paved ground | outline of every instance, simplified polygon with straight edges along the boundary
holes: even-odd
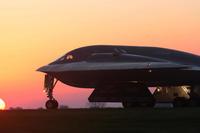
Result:
[[[61,133],[59,132],[68,133],[82,133],[86,132],[91,133],[112,133],[110,132],[117,133],[135,132],[138,133],[153,133],[157,132],[162,133],[192,132],[196,133],[200,131],[200,108],[188,108],[166,109],[139,108],[134,109],[78,109],[56,110],[52,111],[42,110],[30,110],[8,111],[0,111],[0,133],[46,133]]]

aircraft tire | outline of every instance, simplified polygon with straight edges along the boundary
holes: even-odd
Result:
[[[155,101],[150,101],[152,102],[149,102],[145,105],[148,107],[154,107],[155,103]]]
[[[58,107],[58,102],[55,100],[48,100],[45,105],[46,107],[46,109],[57,109]]]
[[[138,103],[134,102],[122,102],[123,109],[124,108],[133,108],[139,106]]]
[[[178,97],[174,99],[173,103],[174,107],[184,107],[188,106],[188,100],[182,97]]]
[[[200,107],[200,100],[198,99],[191,99],[189,102],[190,107]]]

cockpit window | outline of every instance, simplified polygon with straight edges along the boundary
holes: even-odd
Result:
[[[66,58],[66,60],[72,60],[74,58],[73,55],[67,55]]]
[[[61,58],[57,60],[61,61],[64,61],[65,59],[65,57],[61,57]]]

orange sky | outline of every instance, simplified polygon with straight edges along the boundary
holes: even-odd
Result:
[[[139,1],[130,0],[61,0],[0,0],[0,57],[1,61],[0,68],[0,98],[4,99],[7,104],[7,108],[11,106],[21,106],[25,108],[36,108],[42,106],[46,100],[45,94],[42,92],[43,84],[43,74],[35,71],[40,66],[47,64],[62,55],[68,51],[81,46],[93,44],[113,44],[136,45],[143,45],[164,47],[182,50],[198,54],[200,54],[200,1],[198,0],[148,0],[137,0]],[[61,104],[66,104],[72,107],[84,107],[87,101],[90,91],[73,88],[60,84],[55,88],[55,96]]]

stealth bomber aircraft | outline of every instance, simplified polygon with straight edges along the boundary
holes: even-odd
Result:
[[[90,88],[94,89],[92,93],[88,98],[90,102],[122,102],[123,107],[148,106],[153,106],[157,102],[172,102],[176,106],[200,105],[200,56],[185,52],[170,49],[155,47],[133,46],[103,45],[93,45],[79,48],[71,51],[55,61],[38,69],[38,71],[45,73],[44,87],[49,99],[46,103],[46,109],[54,109],[58,108],[58,103],[53,96],[53,89],[55,88],[57,81],[61,82],[68,85],[81,88]],[[155,92],[150,91],[149,88],[154,88]]]

